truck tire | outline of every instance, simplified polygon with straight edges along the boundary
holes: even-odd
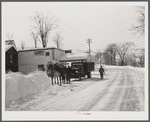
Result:
[[[87,74],[88,78],[91,78],[91,72],[90,72]]]
[[[79,75],[79,81],[81,81],[81,75]]]

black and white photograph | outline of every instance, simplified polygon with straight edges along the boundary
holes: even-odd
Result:
[[[148,84],[149,86],[148,77],[148,2],[115,2],[85,1],[75,2],[71,1],[53,2],[55,1],[23,2],[2,2],[1,16],[2,38],[1,44],[2,52],[2,120],[88,120],[148,120]]]

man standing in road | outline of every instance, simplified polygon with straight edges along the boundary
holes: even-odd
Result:
[[[103,77],[103,76],[105,72],[102,66],[102,64],[100,68],[99,67],[99,71],[101,79],[102,81]]]

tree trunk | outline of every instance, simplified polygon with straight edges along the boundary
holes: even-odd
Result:
[[[114,65],[116,65],[116,61],[115,54],[113,55],[114,61]]]
[[[124,60],[121,61],[121,66],[124,66]]]
[[[111,62],[111,66],[113,64],[112,61],[112,54],[111,56],[111,60],[110,58]]]
[[[35,48],[37,48],[37,42],[35,40]]]

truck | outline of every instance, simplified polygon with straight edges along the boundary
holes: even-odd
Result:
[[[81,81],[81,77],[83,77],[87,76],[87,78],[91,78],[91,71],[94,71],[94,62],[72,62],[71,65],[71,78],[79,78],[79,81]]]

